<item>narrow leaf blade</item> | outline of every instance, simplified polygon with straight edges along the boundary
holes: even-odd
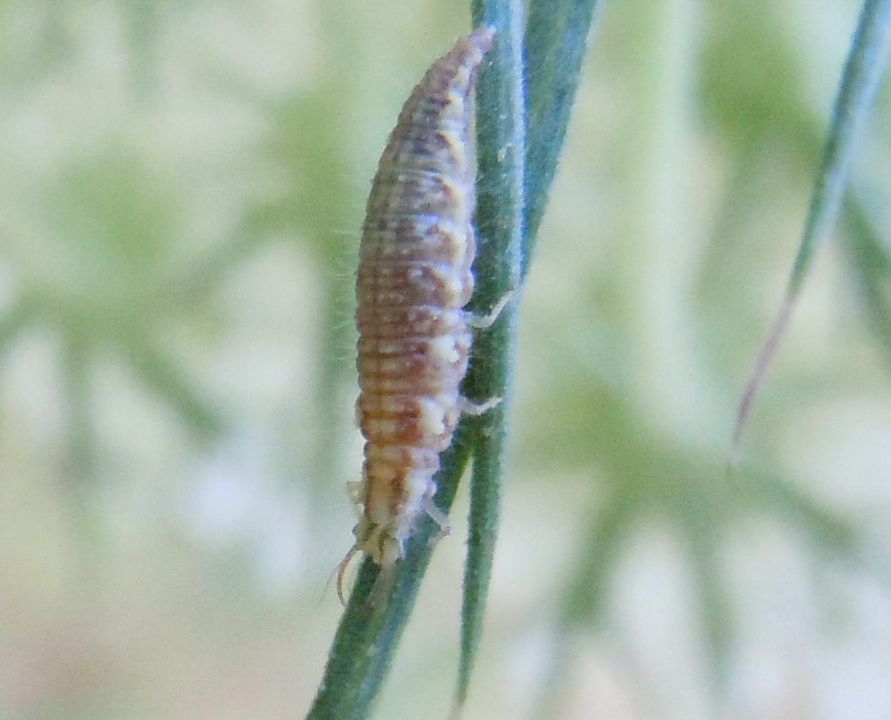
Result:
[[[579,81],[589,33],[598,4],[597,0],[533,0],[530,4],[525,40],[526,78],[527,150],[525,184],[523,275],[528,271],[528,263],[556,171]]]
[[[486,312],[520,286],[525,146],[522,57],[524,3],[517,0],[483,0],[473,4],[474,24],[499,27],[495,44],[480,75],[477,135],[479,166],[478,196],[476,218],[482,252],[474,268],[477,284],[474,306]],[[476,334],[471,360],[472,371],[463,386],[464,395],[479,403],[498,397],[502,402],[474,421],[474,459],[471,486],[468,549],[465,571],[460,661],[456,694],[457,707],[465,702],[480,640],[493,559],[500,504],[502,464],[506,441],[506,421],[511,390],[516,332],[514,319],[515,293],[492,327]]]
[[[884,70],[891,41],[891,0],[865,0],[844,68],[835,103],[830,129],[812,194],[805,226],[787,287],[786,296],[766,342],[760,351],[739,406],[733,437],[732,462],[738,452],[742,432],[758,389],[780,343],[804,281],[811,267],[816,250],[837,218],[857,140],[862,134],[870,108]]]

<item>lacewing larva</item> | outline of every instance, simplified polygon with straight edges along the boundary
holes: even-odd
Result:
[[[477,72],[494,39],[495,29],[483,26],[459,41],[430,67],[405,104],[381,157],[368,202],[361,243],[357,285],[358,368],[360,390],[356,415],[366,443],[362,479],[350,487],[363,513],[354,531],[355,543],[338,568],[338,593],[343,601],[343,576],[351,557],[361,551],[381,567],[381,579],[390,576],[418,519],[427,513],[447,532],[447,518],[434,506],[434,475],[439,468],[439,454],[450,445],[461,412],[484,412],[498,400],[476,407],[461,397],[458,386],[467,372],[472,326],[489,324],[492,318],[478,322],[464,308],[473,293],[474,279],[470,268],[476,252],[473,228],[475,164],[473,128],[473,95]]]

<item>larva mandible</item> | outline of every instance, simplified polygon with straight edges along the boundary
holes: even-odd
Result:
[[[362,480],[352,485],[362,516],[354,530],[355,543],[338,570],[338,592],[343,600],[343,573],[353,554],[363,552],[381,567],[382,576],[390,576],[419,517],[427,513],[446,530],[447,520],[431,501],[436,489],[433,477],[439,467],[439,454],[450,445],[461,412],[483,412],[498,400],[475,407],[460,396],[459,385],[467,371],[472,325],[483,325],[463,309],[473,294],[471,266],[476,251],[473,228],[475,164],[472,101],[477,71],[494,38],[494,28],[482,27],[460,40],[429,69],[406,102],[381,157],[368,202],[361,243],[357,283],[358,368],[360,392],[357,404],[357,420],[366,441]]]

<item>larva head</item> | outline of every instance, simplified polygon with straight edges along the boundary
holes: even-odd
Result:
[[[370,557],[380,568],[381,573],[375,587],[375,596],[380,596],[391,581],[396,564],[403,554],[402,544],[389,532],[386,526],[374,523],[365,518],[353,529],[356,541],[336,568],[336,584],[338,596],[342,604],[346,606],[345,580],[347,570],[353,559],[360,552]]]
[[[386,525],[377,524],[364,517],[361,522],[355,527],[356,546],[384,570],[389,570],[393,568],[398,560],[402,557],[403,549],[401,542],[393,536],[391,529]]]

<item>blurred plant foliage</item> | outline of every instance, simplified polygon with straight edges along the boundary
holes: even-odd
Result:
[[[801,455],[831,456],[832,442],[803,450],[796,443],[806,417],[837,412],[848,399],[888,398],[891,363],[891,94],[884,82],[870,123],[862,127],[848,195],[784,347],[755,407],[739,468],[728,477],[726,463],[735,408],[746,372],[782,295],[830,124],[832,103],[861,4],[752,1],[636,0],[605,4],[586,66],[567,146],[540,233],[524,306],[508,487],[582,476],[591,494],[563,512],[585,527],[562,566],[567,579],[552,604],[556,642],[538,702],[541,717],[560,717],[579,629],[603,626],[614,574],[633,535],[650,521],[662,522],[679,539],[694,582],[717,686],[733,668],[734,606],[723,578],[722,551],[745,516],[768,516],[801,538],[816,563],[887,577],[887,549],[873,539],[876,521],[867,501],[819,486]],[[300,447],[299,482],[313,504],[346,503],[340,488],[359,471],[346,446],[352,389],[352,270],[367,182],[400,98],[438,48],[467,28],[463,4],[345,3],[65,2],[11,0],[0,4],[0,370],[0,450],[28,445],[27,457],[52,457],[64,482],[87,487],[108,473],[102,417],[116,417],[114,403],[97,380],[112,362],[196,442],[195,455],[222,439],[243,413],[241,387],[210,373],[230,327],[226,296],[231,278],[272,246],[303,267],[315,325],[290,328],[313,358],[300,377],[313,396],[277,447],[280,468],[293,467],[293,445]],[[54,362],[50,391],[21,397],[8,380],[37,337]],[[18,424],[33,397],[61,412],[62,441]],[[3,471],[33,477],[12,459]],[[76,716],[62,693],[56,705]],[[374,579],[366,567],[357,588]],[[546,527],[525,536],[547,539]]]

